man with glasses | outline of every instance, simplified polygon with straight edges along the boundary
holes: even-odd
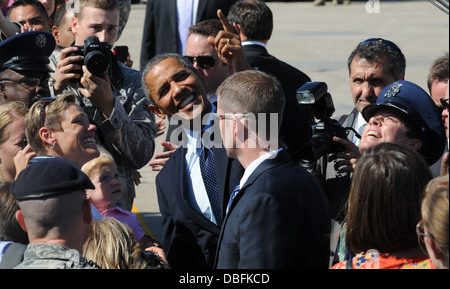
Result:
[[[326,198],[319,184],[312,175],[292,161],[286,150],[276,145],[286,98],[280,84],[274,77],[259,71],[248,70],[234,74],[222,83],[218,90],[219,105],[217,111],[220,117],[219,126],[228,156],[239,161],[245,169],[244,174],[229,200],[226,215],[220,237],[215,265],[219,269],[278,269],[327,268],[328,264],[330,223]],[[256,126],[249,119],[255,120]]]
[[[48,84],[49,82],[49,72],[53,71],[49,65],[49,58],[55,47],[55,41],[52,35],[46,32],[32,31],[16,35],[0,43],[0,105],[9,101],[23,101],[29,108],[35,102],[41,98],[50,96]]]

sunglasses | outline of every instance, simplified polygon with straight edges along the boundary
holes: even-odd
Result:
[[[12,82],[17,84],[21,86],[30,91],[32,91],[36,89],[40,84],[41,83],[40,79],[36,78],[27,78],[20,80],[4,79],[0,79],[0,82]]]
[[[360,42],[358,46],[369,43],[372,43],[377,42],[382,44],[388,47],[392,50],[396,52],[401,53],[401,51],[399,47],[394,43],[391,41],[385,39],[379,38],[370,38],[368,39],[367,39],[362,42]]]
[[[445,110],[447,109],[448,111],[449,107],[449,100],[448,98],[446,99],[440,99],[440,102],[442,106],[442,109]]]
[[[185,56],[185,58],[193,64],[196,62],[199,67],[203,69],[210,69],[215,66],[217,58],[212,56]]]
[[[47,104],[51,103],[56,100],[56,98],[48,97],[43,97],[45,98],[41,98],[40,101],[39,105],[40,107],[40,121],[41,127],[44,127],[46,116],[46,112],[45,108]]]

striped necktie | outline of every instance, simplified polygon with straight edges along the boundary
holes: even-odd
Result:
[[[226,213],[228,213],[229,210],[232,204],[234,199],[240,191],[240,185],[237,185],[233,192],[232,193],[229,200]]]

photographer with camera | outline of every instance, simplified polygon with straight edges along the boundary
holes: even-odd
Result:
[[[71,91],[77,96],[77,100],[97,127],[97,137],[102,145],[112,154],[117,165],[120,174],[126,184],[126,192],[122,204],[124,209],[131,210],[135,193],[133,173],[149,162],[154,152],[154,139],[155,131],[154,116],[148,108],[149,104],[142,89],[140,72],[129,68],[116,60],[111,50],[117,38],[119,18],[118,4],[116,0],[97,0],[93,1],[79,0],[79,8],[72,22],[72,30],[75,34],[75,41],[74,46],[63,49],[58,62],[53,87],[56,95],[65,91]]]

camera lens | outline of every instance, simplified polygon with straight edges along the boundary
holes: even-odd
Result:
[[[100,51],[92,51],[88,53],[87,53],[85,57],[85,64],[88,70],[94,75],[98,76],[102,76],[105,74],[109,67],[109,62],[105,54]]]

